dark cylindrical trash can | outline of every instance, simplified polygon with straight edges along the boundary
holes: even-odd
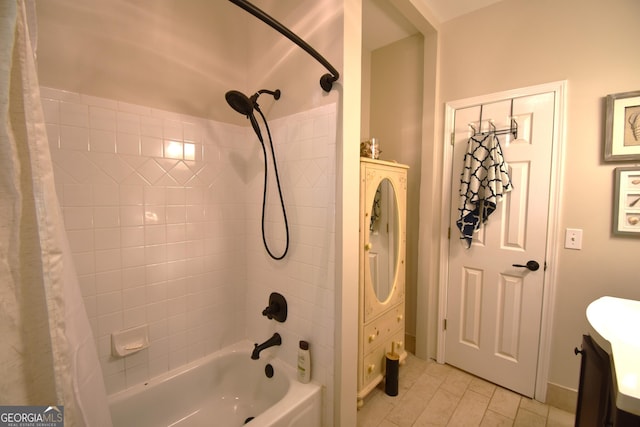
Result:
[[[386,364],[385,387],[385,393],[390,396],[398,396],[398,386],[399,364],[399,355],[395,351],[395,341],[392,344],[392,349],[390,353],[386,353]]]

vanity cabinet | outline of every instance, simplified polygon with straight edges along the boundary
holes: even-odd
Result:
[[[622,427],[640,427],[640,417],[621,410],[616,407],[615,396],[613,389],[613,383],[612,368],[609,354],[596,343],[590,335],[583,335],[582,350],[576,349],[576,353],[580,353],[582,357],[581,365],[575,427],[601,427],[605,426]]]
[[[362,406],[364,397],[384,378],[386,354],[392,351],[392,345],[402,362],[407,357],[404,347],[405,325],[405,274],[407,166],[391,162],[362,158],[360,164],[359,277],[359,333],[358,356],[358,407]]]

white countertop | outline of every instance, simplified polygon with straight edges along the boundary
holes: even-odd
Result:
[[[640,416],[640,301],[630,300],[606,296],[594,301],[587,307],[586,315],[592,329],[591,335],[598,344],[611,355],[613,380],[616,396],[616,406],[620,409]]]

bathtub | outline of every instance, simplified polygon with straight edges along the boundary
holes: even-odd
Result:
[[[259,426],[287,427],[292,426],[321,427],[321,388],[315,384],[301,384],[296,379],[294,369],[280,360],[267,357],[268,350],[257,360],[251,360],[249,355],[254,346],[246,340],[182,367],[125,390],[109,396],[109,404],[114,427],[157,427],[161,426],[188,427],[214,426],[218,427]],[[273,376],[269,379],[266,374],[268,364],[273,368]]]

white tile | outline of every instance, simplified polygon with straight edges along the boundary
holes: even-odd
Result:
[[[103,272],[111,270],[116,270],[121,268],[121,253],[120,249],[112,249],[108,250],[101,250],[95,252],[95,272]]]
[[[50,124],[46,124],[46,128],[49,145],[51,150],[60,148],[59,129],[59,125]]]
[[[87,128],[75,127],[73,126],[61,125],[59,129],[60,133],[60,148],[70,150],[87,151],[89,146],[89,134]]]
[[[73,254],[73,259],[77,274],[80,275],[86,275],[94,273],[96,270],[94,255],[94,252],[82,252]]]
[[[101,316],[98,316],[98,338],[118,331],[123,329],[122,314],[121,312],[117,313],[113,313]]]
[[[94,193],[93,198],[95,206],[117,206],[119,203],[119,187],[116,185],[110,185],[93,185]]]
[[[145,136],[141,136],[140,140],[141,146],[141,153],[143,156],[154,157],[163,157],[163,151],[164,147],[163,140],[160,138]]]
[[[125,268],[140,266],[145,265],[145,252],[144,247],[140,246],[133,247],[121,248],[122,256],[122,267]]]
[[[147,321],[151,323],[159,322],[163,320],[166,321],[167,315],[167,308],[166,301],[162,301],[160,302],[147,304],[146,309],[147,307]],[[166,328],[166,322],[165,325]]]
[[[66,230],[72,230],[85,229],[93,227],[93,209],[90,207],[63,207],[63,213]]]
[[[157,245],[145,246],[145,260],[146,264],[157,264],[164,263],[167,259],[167,254],[166,245]]]
[[[140,129],[141,135],[161,139],[163,134],[162,129],[162,119],[155,117],[149,117],[141,116],[140,119]]]
[[[166,202],[165,191],[165,187],[148,186],[144,186],[144,205],[164,205]]]
[[[67,230],[67,236],[69,241],[70,247],[72,252],[85,252],[90,251],[94,249],[94,237],[92,229],[82,229],[80,230]]]
[[[108,293],[118,291],[122,288],[122,278],[120,270],[112,270],[110,271],[101,272],[95,274],[95,288],[97,294],[104,293]]]
[[[91,129],[89,136],[89,150],[92,151],[108,153],[116,153],[116,139],[115,132],[102,130]]]
[[[182,205],[186,204],[186,198],[187,190],[183,187],[166,187],[166,201],[168,205]]]
[[[167,234],[165,225],[146,225],[145,228],[145,245],[153,245],[162,244],[166,243],[166,238]]]
[[[146,309],[143,307],[146,303],[146,290],[145,286],[138,286],[138,287],[123,289],[123,305],[125,309],[142,308],[146,319]]]
[[[116,137],[116,151],[118,154],[139,155],[140,153],[140,136],[136,134],[120,132],[117,132]]]
[[[109,228],[118,227],[120,224],[119,214],[119,210],[117,207],[109,206],[98,206],[93,208],[94,227],[99,228]]]
[[[186,206],[166,206],[166,220],[167,224],[171,224],[182,223],[186,222]]]
[[[122,285],[123,289],[126,289],[143,286],[146,282],[146,267],[134,267],[132,268],[126,268],[122,270]]]
[[[163,138],[166,140],[173,140],[181,142],[184,140],[182,123],[180,121],[168,119],[163,119]]]
[[[167,280],[168,275],[167,274],[167,263],[160,263],[158,264],[147,264],[145,269],[146,275],[146,283],[155,283]]]
[[[143,186],[137,186],[121,185],[120,188],[119,205],[142,205],[144,201],[144,196],[143,198],[144,191]]]
[[[145,180],[151,184],[153,184],[157,181],[166,173],[164,169],[155,161],[152,159],[150,159],[137,169],[137,171]]]
[[[186,258],[186,242],[180,242],[178,243],[170,243],[166,245],[166,261],[175,261],[182,260]]]
[[[146,205],[144,211],[144,219],[145,225],[151,225],[164,224],[166,215],[165,214],[165,206],[157,205]]]
[[[116,227],[110,228],[97,228],[94,230],[95,244],[95,249],[99,250],[104,249],[113,249],[121,247],[120,233],[120,229]]]
[[[139,136],[140,132],[140,122],[139,115],[123,111],[117,111],[117,127],[118,133],[122,133],[131,134]]]
[[[164,157],[171,159],[183,159],[184,157],[183,143],[175,140],[165,139],[164,142]]]
[[[59,111],[59,103],[57,100],[45,98],[41,99],[45,121],[45,122],[49,124],[59,124],[60,120]]]
[[[144,210],[143,206],[121,206],[119,210],[120,210],[120,222],[123,227],[136,226],[142,226],[144,223]]]
[[[131,328],[137,326],[142,325],[146,323],[146,310],[143,305],[136,307],[123,310],[123,324],[124,328]]]
[[[89,121],[91,129],[97,130],[110,131],[114,134],[117,130],[117,126],[116,111],[113,109],[109,109],[101,107],[95,106],[89,106]]]
[[[186,240],[186,225],[183,223],[177,223],[175,224],[167,224],[166,226],[167,234],[166,239],[167,237],[167,242],[178,242]]]
[[[113,293],[98,294],[96,297],[96,302],[97,312],[98,316],[105,315],[110,313],[121,312],[122,310],[122,292],[111,292]]]
[[[63,186],[64,198],[64,206],[92,206],[93,202],[92,191],[91,185],[83,184],[66,184]]]
[[[142,246],[145,244],[144,237],[144,226],[126,226],[121,228],[120,232],[121,238],[121,243],[122,247],[138,246]]]
[[[60,124],[69,126],[86,128],[88,125],[88,106],[82,104],[71,102],[60,102],[59,106],[60,118]]]
[[[180,260],[167,263],[167,277],[169,280],[184,277],[187,273],[186,268],[186,264],[184,260]]]

